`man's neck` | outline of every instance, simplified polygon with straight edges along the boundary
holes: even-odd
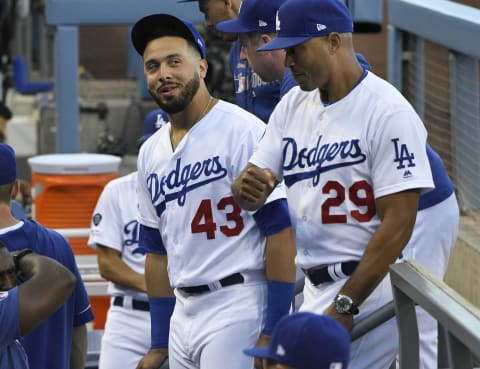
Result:
[[[7,228],[16,225],[19,221],[12,216],[11,211],[10,204],[2,203],[0,203],[0,229]]]

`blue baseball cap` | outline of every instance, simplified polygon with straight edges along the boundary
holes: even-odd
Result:
[[[353,33],[353,20],[350,12],[346,5],[340,0],[287,0],[279,9],[277,16],[277,22],[276,26],[277,34],[276,38],[256,50],[261,51],[266,51],[289,48],[307,41],[314,37],[322,36],[326,36],[333,32],[344,33]]]
[[[188,2],[199,1],[197,0],[178,0],[175,2],[180,3]]]
[[[205,42],[200,34],[195,27],[190,21],[167,14],[152,14],[141,19],[134,24],[131,33],[131,39],[134,47],[138,53],[142,56],[147,44],[151,41],[157,38],[168,35],[168,31],[174,31],[184,38],[192,41],[197,47],[203,59],[206,59],[206,49]]]
[[[236,33],[259,32],[273,33],[276,32],[276,14],[278,9],[286,0],[243,0],[237,18],[231,20],[220,22],[215,27],[220,31],[226,33]]]
[[[326,315],[319,315],[307,312],[297,312],[286,316],[279,320],[273,332],[269,345],[265,347],[257,347],[244,350],[245,354],[258,358],[274,360],[279,363],[300,369],[346,369],[349,363],[350,349],[350,336],[344,327],[334,319]]]
[[[144,127],[143,134],[137,141],[137,143],[142,143],[148,139],[152,135],[162,126],[168,122],[169,120],[168,116],[164,110],[160,109],[156,109],[147,113],[144,118]]]
[[[0,144],[0,185],[10,184],[15,182],[17,178],[17,174],[16,161],[15,153],[12,147],[6,144]]]

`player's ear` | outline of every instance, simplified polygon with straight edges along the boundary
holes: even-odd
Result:
[[[19,192],[20,186],[20,182],[17,180],[16,180],[12,187],[11,195],[10,197],[11,199],[15,199],[17,196]]]
[[[340,34],[335,32],[333,32],[328,35],[329,49],[330,53],[333,54],[339,49],[342,44],[342,38]]]
[[[208,68],[208,63],[205,59],[201,59],[199,62],[199,69],[200,77],[204,79],[205,79],[207,74]]]
[[[260,39],[261,39],[261,43],[259,44],[265,44],[271,41],[274,38],[269,34],[261,34]]]

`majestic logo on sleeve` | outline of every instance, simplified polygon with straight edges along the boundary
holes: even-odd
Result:
[[[299,148],[295,139],[287,137],[283,139],[284,144],[283,149],[283,157],[284,161],[283,168],[286,171],[296,171],[296,173],[283,176],[287,188],[300,181],[312,178],[314,186],[318,185],[321,173],[343,167],[350,166],[364,162],[367,156],[362,152],[358,139],[347,140],[339,142],[325,143],[322,140],[324,136],[320,135],[315,146]]]
[[[151,197],[152,202],[157,211],[159,217],[165,209],[167,202],[176,200],[181,207],[185,204],[187,193],[195,189],[206,185],[212,182],[219,180],[227,175],[227,169],[223,167],[219,155],[202,161],[183,165],[180,158],[178,158],[174,169],[160,177],[155,173],[151,173],[147,179],[147,184]]]
[[[411,167],[415,167],[414,158],[415,158],[414,153],[410,153],[408,149],[406,144],[399,144],[399,138],[395,138],[391,140],[393,142],[394,146],[395,153],[395,157],[393,161],[398,164],[396,168],[400,170],[401,169],[405,169],[403,175],[404,179],[410,177],[413,175],[409,168]]]

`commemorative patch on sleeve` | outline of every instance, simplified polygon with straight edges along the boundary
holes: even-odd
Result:
[[[95,213],[92,219],[94,225],[97,226],[99,225],[102,219],[102,215],[100,213],[96,213],[96,215]]]

